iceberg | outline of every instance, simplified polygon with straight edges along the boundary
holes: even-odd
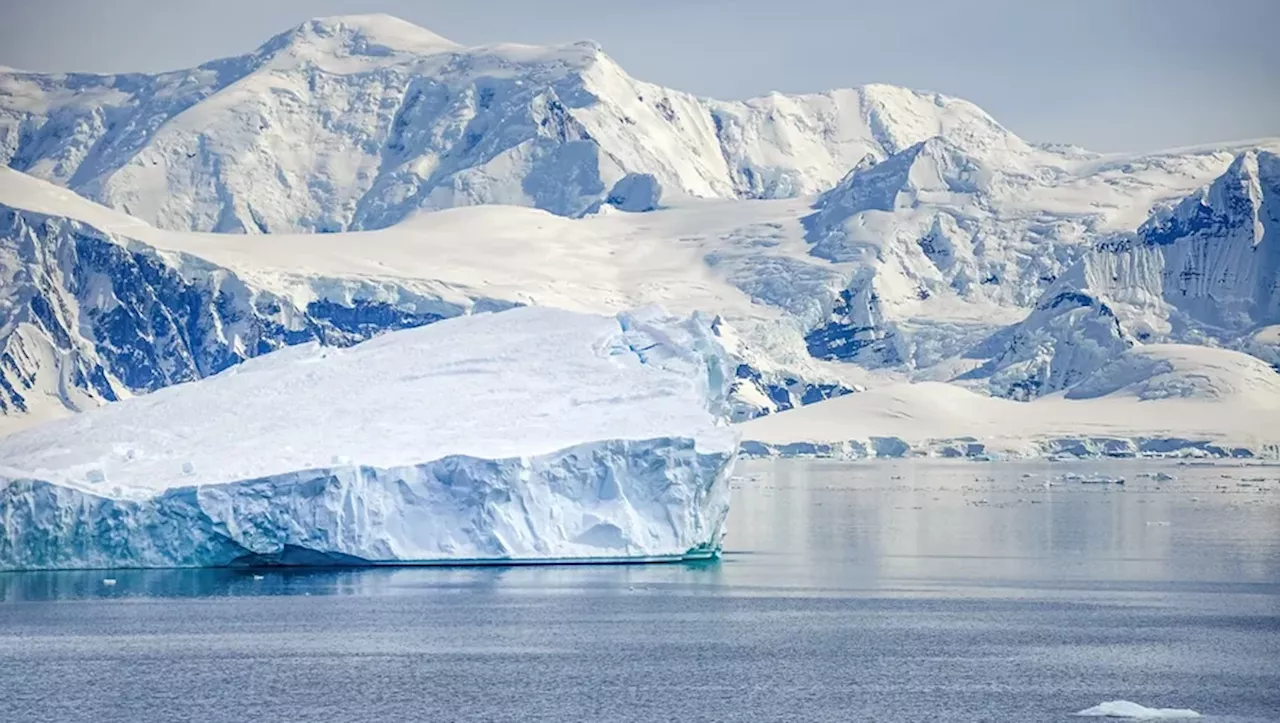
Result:
[[[609,318],[535,306],[446,320],[426,327],[391,332],[347,349],[304,344],[255,358],[207,379],[181,384],[0,437],[0,570],[296,564],[425,564],[675,560],[715,556],[723,538],[738,435],[726,422],[732,369],[707,317],[675,318],[654,307]]]
[[[1175,720],[1201,718],[1198,712],[1188,709],[1160,709],[1150,708],[1128,701],[1119,700],[1106,702],[1079,712],[1075,715],[1086,717],[1099,717],[1124,718],[1146,720]]]

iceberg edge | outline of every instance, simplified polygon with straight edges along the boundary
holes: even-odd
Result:
[[[722,428],[723,434],[589,442],[538,456],[491,459],[454,455],[419,464],[384,468],[360,465],[323,467],[225,483],[169,488],[147,497],[125,490],[97,490],[92,483],[59,484],[31,477],[0,475],[0,571],[261,566],[507,565],[683,561],[717,557],[724,535],[729,503],[729,477],[737,457],[735,433]]]

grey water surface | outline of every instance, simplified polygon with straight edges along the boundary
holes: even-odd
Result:
[[[1152,707],[1192,708],[1221,723],[1280,721],[1280,467],[1117,462],[1036,464],[955,462],[845,463],[783,460],[740,465],[725,555],[717,562],[660,565],[286,571],[196,570],[0,574],[0,721],[665,721],[1074,721],[1073,713],[1106,700],[1127,699]],[[1124,477],[1124,485],[1103,483],[1101,475]]]

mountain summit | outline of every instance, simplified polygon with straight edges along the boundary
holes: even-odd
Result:
[[[426,55],[462,50],[463,46],[418,26],[393,16],[384,14],[363,14],[319,18],[308,21],[267,41],[257,52],[264,57],[277,56],[287,52],[300,60],[319,61],[356,56],[383,57],[400,54]]]
[[[482,204],[523,204],[574,217],[616,197],[629,209],[653,204],[625,200],[641,182],[645,198],[778,198],[824,192],[865,157],[878,161],[935,135],[967,148],[1023,147],[1023,143],[974,105],[954,98],[881,85],[800,96],[774,94],[740,103],[708,100],[632,79],[593,42],[552,47],[501,45],[466,48],[389,15],[359,15],[312,20],[273,38],[252,54],[161,75],[44,75],[7,70],[0,79],[0,160],[12,168],[51,181],[163,228],[244,233],[368,229],[389,226],[418,210]]]

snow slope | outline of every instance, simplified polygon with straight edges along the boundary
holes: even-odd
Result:
[[[933,382],[888,385],[781,414],[752,420],[740,425],[746,449],[758,454],[823,454],[841,456],[900,456],[916,454],[952,456],[992,456],[1183,454],[1280,457],[1280,376],[1259,360],[1239,352],[1182,345],[1152,345],[1132,349],[1067,392],[1023,402],[987,396],[950,384]]]
[[[0,373],[0,429],[56,417],[176,383],[204,377],[258,354],[311,340],[344,346],[386,330],[411,327],[476,310],[509,308],[512,302],[450,292],[428,281],[395,283],[373,278],[294,275],[291,283],[268,288],[230,269],[187,254],[161,251],[135,239],[155,229],[22,174],[4,168],[0,173]]]
[[[717,325],[740,365],[737,397],[741,415],[778,410],[846,391],[861,378],[857,370],[815,361],[805,353],[803,330],[836,294],[848,269],[808,256],[795,216],[802,202],[700,202],[649,214],[603,213],[577,220],[519,207],[466,208],[421,215],[392,228],[373,232],[262,237],[165,232],[19,172],[0,168],[0,258],[14,280],[0,286],[0,350],[8,343],[13,353],[0,361],[0,430],[178,382],[200,378],[267,351],[311,340],[342,346],[387,330],[415,326],[466,313],[532,304],[612,313],[656,302],[686,315],[702,308],[724,317]],[[29,345],[41,354],[18,354]]]
[[[1160,209],[1134,232],[1106,237],[1046,291],[1031,314],[1016,327],[1004,348],[972,377],[987,377],[993,392],[1020,399],[1069,387],[1137,342],[1167,341],[1228,346],[1272,357],[1266,328],[1280,323],[1280,155],[1266,150],[1249,150],[1239,154],[1221,176],[1168,209]]]
[[[467,49],[388,15],[363,15],[316,19],[272,38],[252,53],[162,75],[46,75],[16,71],[0,72],[0,158],[5,165],[54,182],[162,228],[249,233],[374,229],[391,225],[417,210],[490,203],[535,206],[562,215],[577,215],[613,196],[626,205],[633,175],[646,176],[667,195],[712,198],[781,198],[824,191],[864,156],[879,159],[936,134],[978,144],[1022,144],[981,110],[966,101],[884,85],[801,96],[772,95],[744,102],[710,101],[633,79],[590,41],[549,48],[502,44]]]
[[[1186,398],[1210,400],[1242,400],[1246,402],[1259,402],[1269,399],[1280,399],[1280,375],[1263,361],[1245,354],[1216,348],[1173,344],[1154,344],[1139,346],[1121,354],[1065,393],[1066,399],[1090,399],[1111,396],[1128,396],[1143,400]]]
[[[0,569],[37,568],[223,565],[245,556],[258,559],[394,561],[666,557],[718,550],[728,499],[727,476],[736,453],[737,435],[723,423],[732,368],[705,318],[676,319],[656,309],[608,318],[536,307],[455,319],[397,332],[345,349],[305,345],[257,358],[215,375],[0,438],[0,519]]]

